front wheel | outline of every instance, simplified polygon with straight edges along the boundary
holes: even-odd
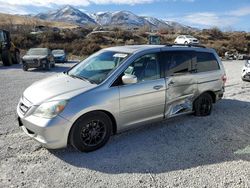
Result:
[[[3,50],[2,53],[2,61],[4,66],[11,66],[12,65],[12,61],[11,54],[9,50]]]
[[[100,148],[105,145],[108,141],[111,135],[112,129],[112,122],[108,116],[105,113],[101,112],[91,112],[79,118],[73,126],[70,133],[70,142],[73,147],[82,152],[88,152],[96,150]]]
[[[209,93],[205,93],[201,95],[194,101],[194,106],[193,104],[194,110],[194,115],[199,116],[207,116],[211,114],[212,109],[212,105],[213,101],[211,95]]]
[[[25,64],[22,65],[23,71],[28,71],[28,66]]]

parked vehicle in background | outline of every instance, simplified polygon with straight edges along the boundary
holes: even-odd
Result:
[[[197,116],[205,116],[210,115],[214,103],[223,97],[224,89],[226,78],[223,66],[215,50],[207,48],[175,45],[144,45],[132,46],[115,47],[104,49],[94,54],[75,66],[67,72],[61,73],[33,84],[25,90],[17,107],[19,124],[24,131],[28,135],[49,148],[59,148],[66,147],[69,142],[72,145],[78,150],[87,152],[95,150],[106,144],[112,134],[126,130],[135,126],[162,120],[181,115],[192,113]]]
[[[174,43],[179,44],[199,44],[199,40],[196,38],[190,35],[180,35],[175,39]]]
[[[228,60],[237,60],[238,58],[238,52],[235,50],[232,50],[225,52],[225,59]]]
[[[52,69],[50,68],[55,66],[54,56],[52,54],[51,50],[47,48],[32,48],[27,51],[27,52],[22,58],[22,63],[23,69],[24,71],[28,71],[29,68],[42,68],[46,70],[48,70]]]
[[[8,31],[0,29],[0,60],[2,60],[4,66],[9,66],[13,64],[19,64],[21,60],[20,59],[20,52],[18,48],[11,42],[10,33]]]
[[[155,45],[160,45],[161,41],[161,39],[160,35],[156,34],[150,34],[148,37],[148,44]]]
[[[63,63],[68,61],[67,52],[66,54],[65,50],[61,49],[55,49],[57,50],[52,50],[52,53],[54,57],[55,62],[58,63]]]
[[[246,60],[246,61],[242,70],[242,76],[241,77],[243,81],[250,81],[250,60]]]
[[[241,60],[250,60],[250,55],[244,54],[238,54],[238,58],[236,59]]]

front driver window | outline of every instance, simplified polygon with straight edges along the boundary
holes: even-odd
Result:
[[[134,61],[124,72],[124,74],[128,74],[135,75],[137,78],[138,82],[140,82],[150,80],[155,80],[160,78],[160,69],[159,62],[157,56],[157,54],[149,54],[141,57]]]

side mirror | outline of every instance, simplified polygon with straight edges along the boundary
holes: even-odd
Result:
[[[137,83],[137,77],[135,75],[125,74],[126,75],[122,76],[122,80],[123,84],[127,85],[128,84],[132,84]]]

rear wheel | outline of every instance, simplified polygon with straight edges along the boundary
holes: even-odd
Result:
[[[211,95],[209,93],[205,93],[201,95],[195,100],[194,105],[194,114],[197,116],[207,116],[211,114],[213,101]]]
[[[19,64],[21,62],[20,53],[18,50],[16,50],[13,56],[13,64]]]
[[[11,66],[12,64],[12,60],[10,51],[6,50],[3,50],[2,53],[2,61],[4,66]]]
[[[45,65],[45,69],[49,71],[51,68],[51,62],[48,61]]]
[[[54,61],[51,65],[51,67],[53,67],[54,69],[55,65],[55,63]]]
[[[73,146],[73,147],[82,152],[88,152],[96,150],[100,148],[105,145],[108,141],[111,135],[112,129],[112,122],[108,116],[105,113],[101,112],[91,112],[79,118],[73,126],[71,130],[70,137],[70,142]]]

